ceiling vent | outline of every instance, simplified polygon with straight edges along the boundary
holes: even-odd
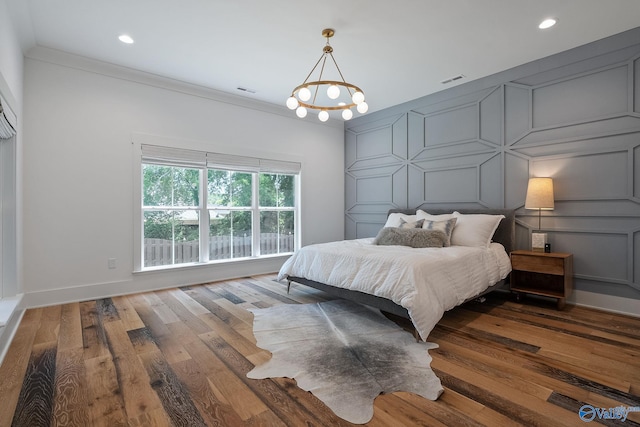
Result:
[[[454,76],[441,81],[442,84],[447,84],[464,78],[466,76],[462,74],[460,74],[455,76]]]

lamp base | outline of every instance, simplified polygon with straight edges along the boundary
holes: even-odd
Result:
[[[532,233],[532,240],[531,238],[532,244],[532,251],[537,252],[544,252],[545,250],[545,245],[547,242],[547,233]]]

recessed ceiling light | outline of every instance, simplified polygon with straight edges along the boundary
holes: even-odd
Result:
[[[547,18],[540,23],[538,27],[540,29],[547,29],[553,26],[557,23],[557,19],[553,18]]]
[[[123,34],[118,37],[118,39],[122,42],[127,44],[131,44],[135,42],[134,41],[129,35]]]

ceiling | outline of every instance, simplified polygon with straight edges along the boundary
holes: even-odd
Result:
[[[35,45],[63,51],[282,106],[293,88],[303,81],[320,56],[326,40],[320,35],[323,28],[334,28],[336,32],[331,41],[335,58],[346,80],[363,88],[371,112],[398,104],[640,26],[640,0],[634,0],[354,0],[325,0],[321,2],[285,0],[6,0],[25,50]],[[537,29],[538,22],[547,17],[557,17],[558,24],[547,30]],[[127,46],[117,39],[123,33],[129,34],[136,42]],[[466,77],[446,86],[440,82],[460,73]]]

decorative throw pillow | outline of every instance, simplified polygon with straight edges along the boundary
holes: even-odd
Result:
[[[488,247],[491,242],[493,235],[504,215],[472,214],[462,214],[456,211],[453,214],[457,221],[451,239],[451,244],[461,246]]]
[[[427,230],[420,228],[411,228],[385,227],[380,230],[373,243],[377,245],[398,245],[416,248],[439,247],[443,247],[446,239],[444,232],[437,230]]]
[[[406,229],[417,228],[424,228],[423,225],[424,221],[423,219],[411,222],[408,222],[401,218],[401,223],[399,227],[400,228]]]
[[[418,218],[414,215],[410,215],[399,213],[390,213],[384,226],[385,227],[398,227],[403,223],[400,221],[410,222],[415,222]]]
[[[443,214],[433,215],[420,209],[416,210],[416,215],[417,219],[422,219],[434,221],[441,221],[448,220],[454,217],[453,213],[447,214]]]
[[[453,218],[443,221],[421,220],[417,221],[423,221],[422,226],[423,229],[432,230],[438,230],[443,232],[445,236],[444,246],[447,247],[451,245],[451,237],[458,218]]]

